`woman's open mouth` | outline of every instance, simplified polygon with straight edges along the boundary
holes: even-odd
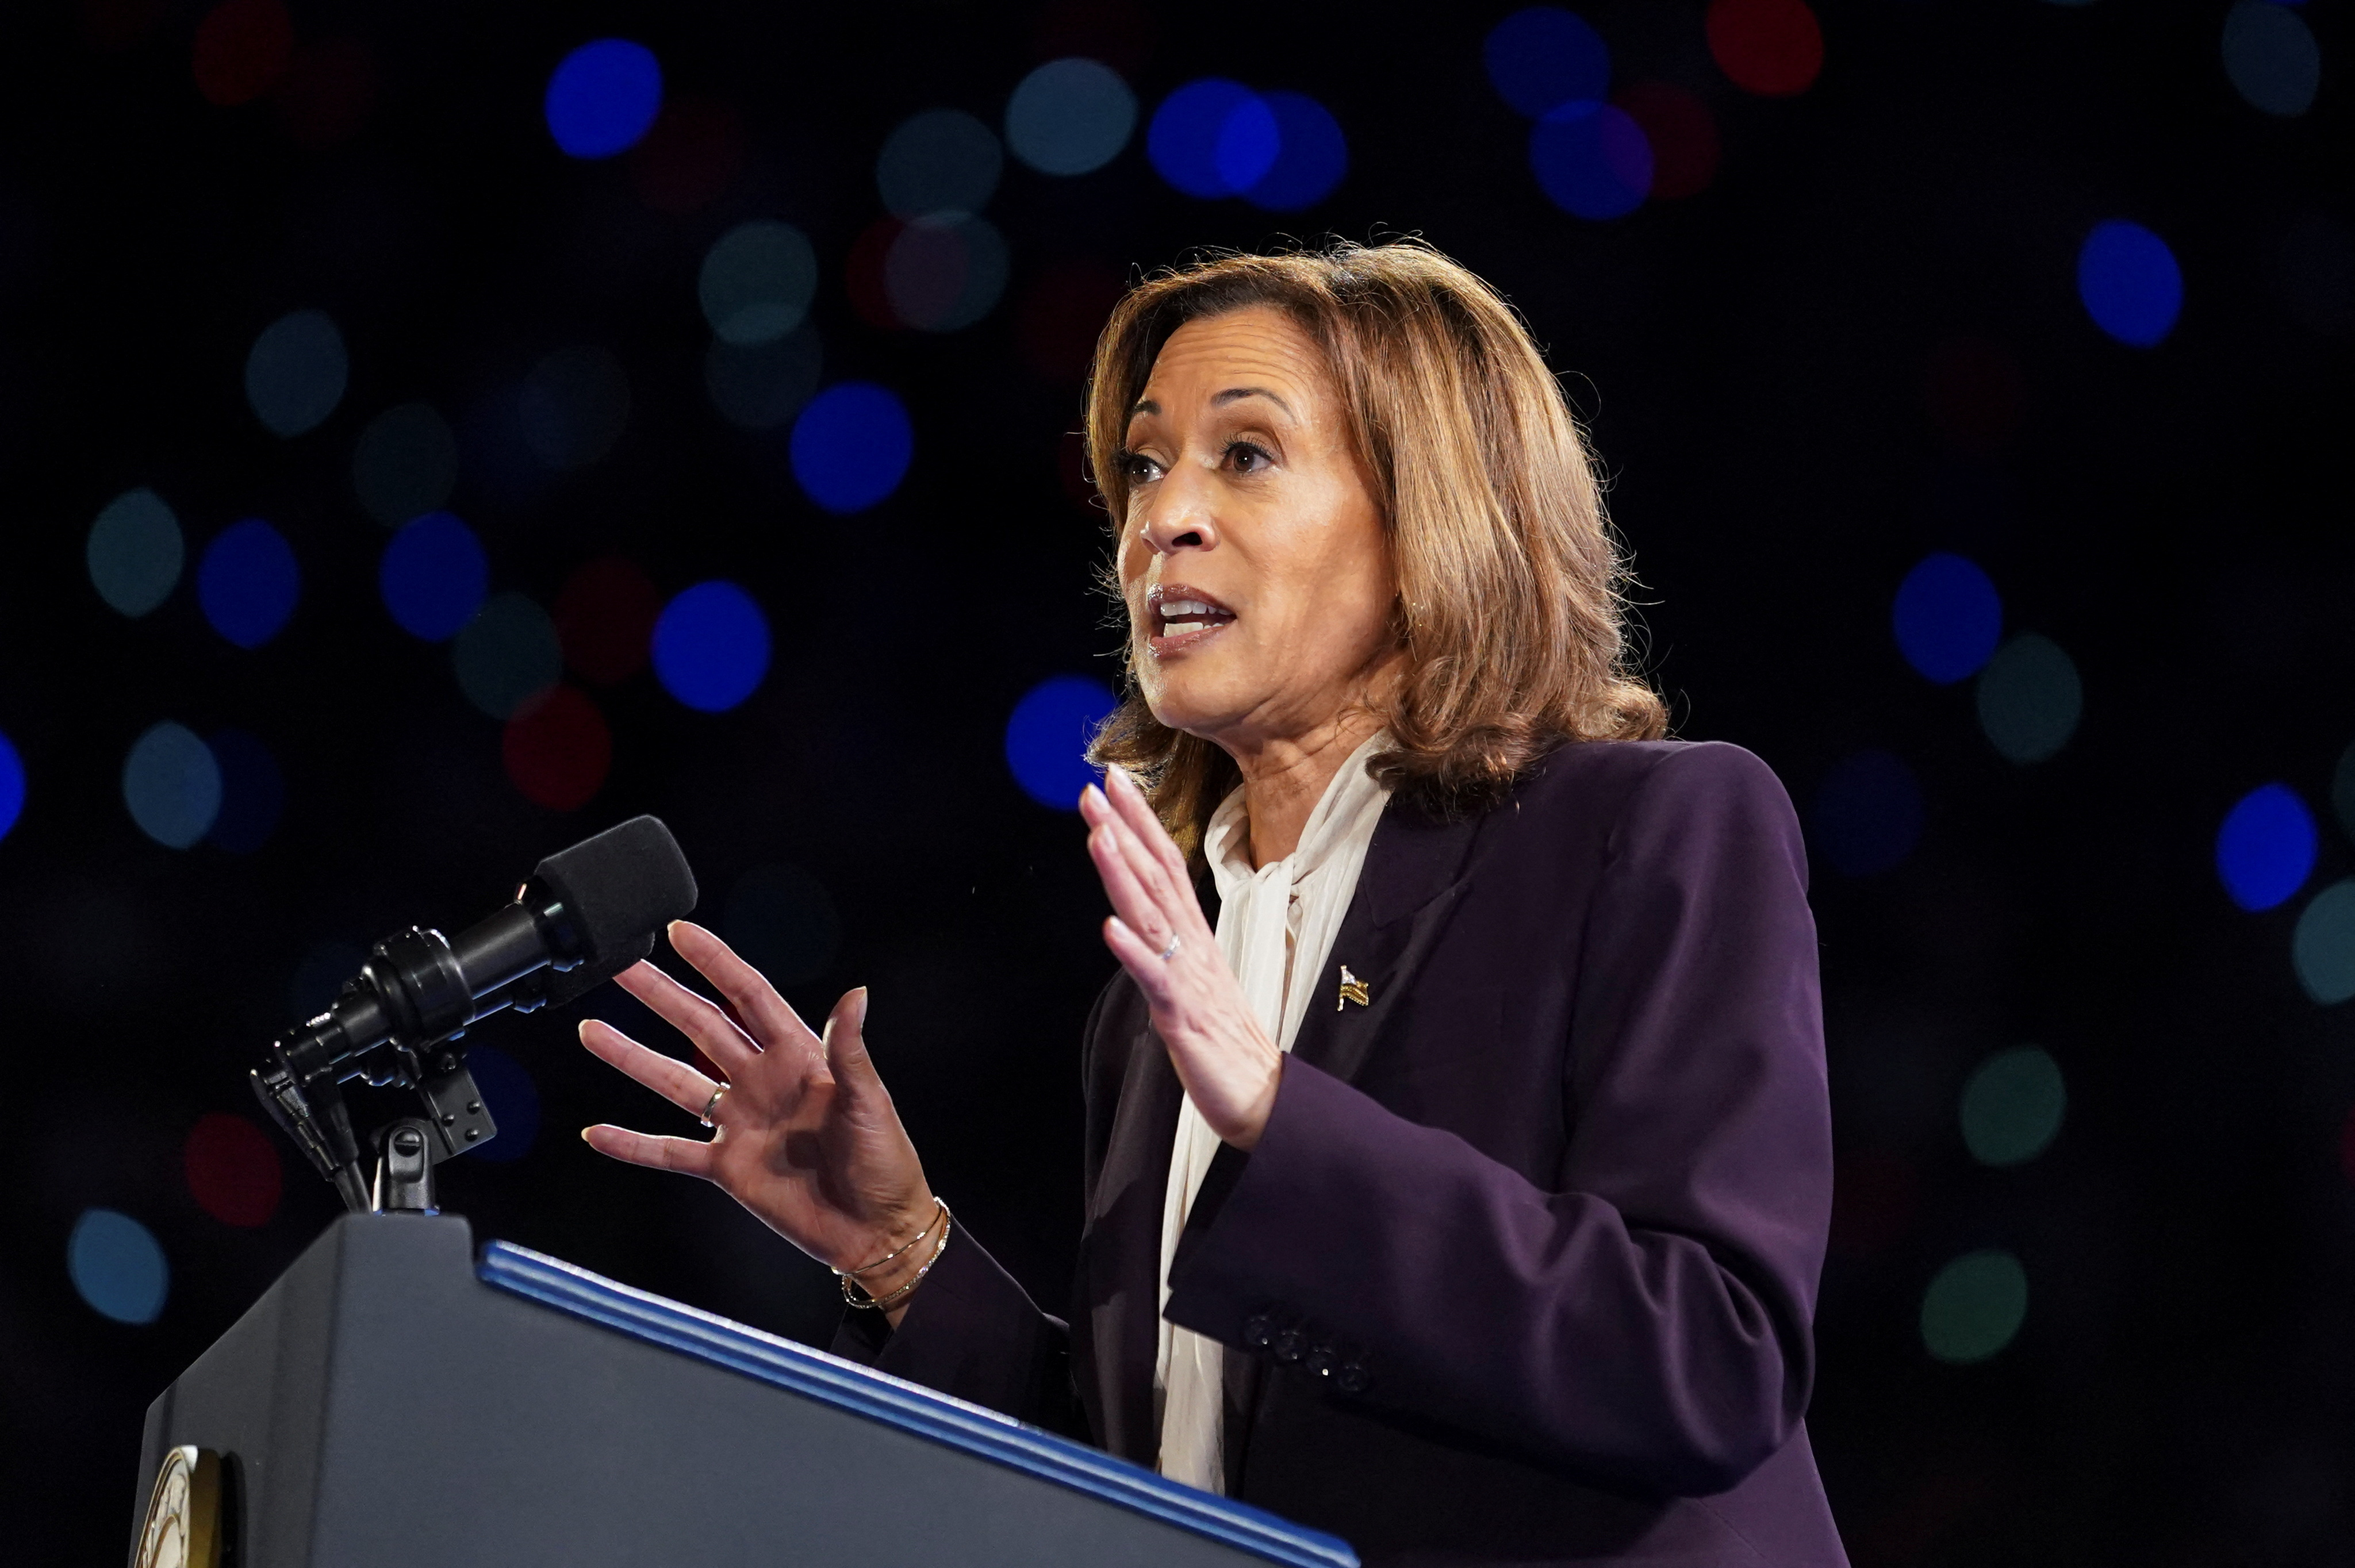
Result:
[[[1149,650],[1157,658],[1199,646],[1236,620],[1235,613],[1209,595],[1183,585],[1167,585],[1148,589]]]

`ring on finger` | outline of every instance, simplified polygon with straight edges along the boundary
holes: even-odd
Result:
[[[703,1127],[711,1128],[715,1124],[711,1116],[723,1097],[732,1086],[727,1083],[721,1083],[715,1086],[698,1118]]]
[[[1173,929],[1166,947],[1159,951],[1158,956],[1165,962],[1170,961],[1180,949],[1180,938]]]

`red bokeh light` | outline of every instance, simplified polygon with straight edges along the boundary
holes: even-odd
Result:
[[[2025,396],[2024,379],[2015,356],[1999,345],[1972,339],[1956,339],[1944,344],[1932,355],[1925,380],[1925,397],[1932,417],[1951,446],[1972,455],[1989,455],[2007,443],[2018,426]]]
[[[722,195],[742,169],[744,146],[741,122],[732,108],[714,101],[688,98],[666,103],[647,135],[629,153],[631,180],[641,199],[656,210],[677,215],[694,212]]]
[[[1913,1168],[1901,1158],[1886,1152],[1866,1151],[1836,1160],[1834,1200],[1829,1238],[1830,1249],[1845,1256],[1873,1253],[1902,1238],[1913,1222],[1917,1186]]]
[[[1720,160],[1720,142],[1714,120],[1705,104],[1695,95],[1670,83],[1655,80],[1633,84],[1614,97],[1614,104],[1636,122],[1651,148],[1654,163],[1650,198],[1674,199],[1697,194],[1710,185]]]
[[[291,138],[306,148],[319,151],[346,140],[357,131],[375,104],[376,82],[373,62],[364,47],[353,39],[335,39],[296,49],[277,91],[277,101],[282,122]]]
[[[1825,55],[1822,34],[1815,14],[1802,0],[1712,0],[1706,14],[1705,30],[1711,55],[1729,79],[1747,91],[1763,96],[1791,96],[1807,90],[1820,71]]]
[[[277,1148],[266,1132],[246,1118],[216,1112],[198,1118],[184,1146],[184,1170],[193,1195],[207,1213],[228,1224],[250,1228],[266,1224],[275,1213],[282,1196],[282,1169]]]
[[[646,665],[652,631],[663,606],[663,597],[652,580],[634,563],[619,556],[604,556],[584,564],[571,575],[556,599],[552,616],[567,665],[584,679],[600,685],[619,683]]]
[[[902,325],[890,302],[886,273],[889,254],[904,226],[895,218],[886,217],[872,224],[854,241],[846,264],[846,286],[855,313],[868,324],[890,331]]]
[[[557,810],[572,810],[589,802],[602,786],[612,761],[612,736],[605,721],[592,701],[577,688],[559,684],[526,703],[506,725],[502,750],[506,771],[519,792],[535,803]]]
[[[1042,376],[1059,381],[1078,381],[1084,377],[1092,360],[1095,343],[1113,307],[1126,289],[1122,272],[1106,263],[1085,261],[1061,261],[1045,268],[1026,290],[1017,313],[1017,338],[1027,363]]]
[[[252,101],[270,90],[285,72],[293,50],[293,26],[281,0],[227,0],[202,18],[194,37],[193,70],[201,95],[215,105],[230,106]]]

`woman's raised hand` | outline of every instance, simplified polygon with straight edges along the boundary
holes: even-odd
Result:
[[[1082,813],[1092,828],[1088,847],[1115,911],[1103,927],[1106,945],[1141,988],[1181,1083],[1210,1129],[1224,1141],[1246,1151],[1254,1147],[1273,1107],[1283,1056],[1252,1012],[1204,917],[1181,854],[1135,784],[1115,767],[1103,790],[1092,785],[1082,795]]]
[[[823,1035],[813,1033],[762,975],[709,930],[681,920],[668,931],[674,948],[709,980],[729,1005],[725,1011],[644,961],[618,977],[618,983],[690,1039],[724,1075],[728,1090],[711,1104],[719,1084],[685,1063],[640,1044],[600,1020],[582,1022],[580,1038],[590,1051],[693,1117],[709,1113],[715,1129],[709,1139],[654,1136],[603,1124],[582,1134],[597,1151],[631,1163],[698,1176],[716,1183],[786,1239],[830,1267],[856,1269],[898,1248],[935,1217],[934,1203],[916,1152],[867,1053],[862,1033],[868,998],[863,989],[845,993],[826,1019]],[[925,1261],[919,1246],[862,1282],[875,1295],[888,1294]]]

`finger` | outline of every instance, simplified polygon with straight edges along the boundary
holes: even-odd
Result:
[[[820,1041],[762,973],[741,958],[716,934],[687,920],[674,921],[668,932],[674,949],[704,975],[733,1007],[735,1020],[761,1047],[772,1049],[789,1044],[815,1054]]]
[[[638,1166],[670,1171],[708,1180],[712,1176],[715,1144],[700,1140],[669,1137],[655,1137],[602,1123],[583,1129],[582,1138],[592,1149],[612,1158]]]
[[[1117,916],[1106,918],[1103,932],[1108,948],[1144,991],[1150,1007],[1157,1010],[1167,1006],[1174,993],[1175,978],[1170,971],[1170,965],[1159,957],[1159,952]]]
[[[828,1066],[838,1085],[855,1096],[883,1088],[864,1041],[863,1027],[868,1006],[868,991],[862,986],[846,993],[839,999],[826,1022],[823,1042]]]
[[[620,986],[687,1036],[731,1079],[741,1077],[759,1057],[759,1049],[751,1037],[730,1022],[716,1004],[688,989],[649,962],[641,961],[616,978]]]
[[[1135,779],[1123,768],[1114,766],[1106,772],[1112,785],[1107,791],[1109,802],[1170,876],[1191,886],[1185,874],[1185,858]]]
[[[1117,841],[1118,825],[1107,822],[1090,834],[1088,849],[1116,914],[1137,934],[1156,938],[1158,946],[1165,946],[1174,928],[1170,919],[1141,885]]]
[[[1174,879],[1131,824],[1116,817],[1112,825],[1115,840],[1138,883],[1174,921],[1183,911],[1178,888],[1186,885],[1181,880]]]
[[[580,1024],[579,1038],[591,1053],[682,1109],[699,1116],[718,1086],[709,1078],[683,1063],[637,1043],[603,1022],[591,1019]]]

